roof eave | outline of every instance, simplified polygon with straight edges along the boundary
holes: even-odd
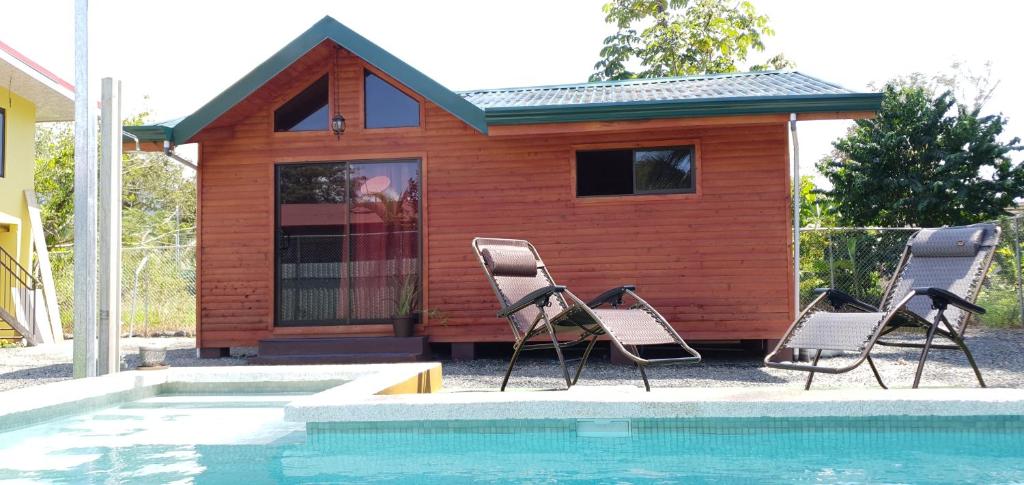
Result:
[[[853,112],[876,111],[880,108],[883,94],[879,93],[851,93],[847,94],[824,95],[751,97],[669,101],[618,103],[605,103],[527,107],[490,108],[485,110],[487,125],[505,125],[555,123],[591,121],[619,121],[664,118],[681,118],[735,115],[745,115],[785,113]]]
[[[9,88],[12,84],[20,88],[11,91],[23,97],[36,106],[36,122],[50,122],[71,121],[74,117],[74,87],[37,63],[5,43],[0,42],[0,63],[10,66],[13,70],[11,78],[4,81],[4,86]]]
[[[175,139],[174,136],[174,128],[162,125],[137,125],[135,126],[127,126],[123,127],[124,131],[137,137],[139,142],[160,142],[167,141],[173,143]],[[122,137],[124,143],[136,141],[129,137]]]

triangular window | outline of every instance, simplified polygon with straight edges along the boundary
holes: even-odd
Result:
[[[279,107],[274,113],[274,132],[325,131],[329,129],[329,75],[324,75],[300,93]]]
[[[379,77],[367,71],[365,75],[364,93],[365,105],[365,128],[373,128],[416,127],[420,125],[420,107],[417,101]]]

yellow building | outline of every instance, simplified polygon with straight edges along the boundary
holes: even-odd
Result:
[[[26,300],[26,292],[18,293],[18,287],[24,287],[26,274],[36,278],[39,274],[33,270],[33,231],[25,191],[33,189],[35,126],[37,122],[71,121],[74,113],[74,87],[4,43],[0,41],[0,293],[0,339],[22,337],[12,327],[15,322],[8,321],[26,312],[17,306]]]

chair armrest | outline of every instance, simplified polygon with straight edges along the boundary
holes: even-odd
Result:
[[[944,308],[948,305],[952,305],[970,313],[981,314],[985,314],[986,310],[982,307],[976,305],[944,289],[932,287],[913,288],[914,294],[927,296],[931,298],[935,308]]]
[[[555,294],[564,292],[567,288],[561,285],[552,285],[538,289],[526,295],[516,302],[507,306],[502,308],[497,314],[498,317],[507,317],[531,305],[546,305],[550,297]]]
[[[596,308],[606,303],[611,303],[614,307],[622,303],[622,295],[628,291],[636,291],[636,285],[623,285],[608,290],[588,302],[587,305],[592,308]]]
[[[819,288],[814,290],[815,293],[825,293],[826,298],[833,307],[838,310],[844,305],[848,305],[862,311],[869,312],[879,312],[878,308],[860,300],[855,297],[837,289],[827,288]]]

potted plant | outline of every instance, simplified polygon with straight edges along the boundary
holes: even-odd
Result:
[[[398,285],[398,295],[394,302],[393,328],[396,337],[409,337],[413,335],[413,328],[419,317],[417,309],[419,301],[419,288],[418,279],[416,274],[410,274],[399,277]]]

